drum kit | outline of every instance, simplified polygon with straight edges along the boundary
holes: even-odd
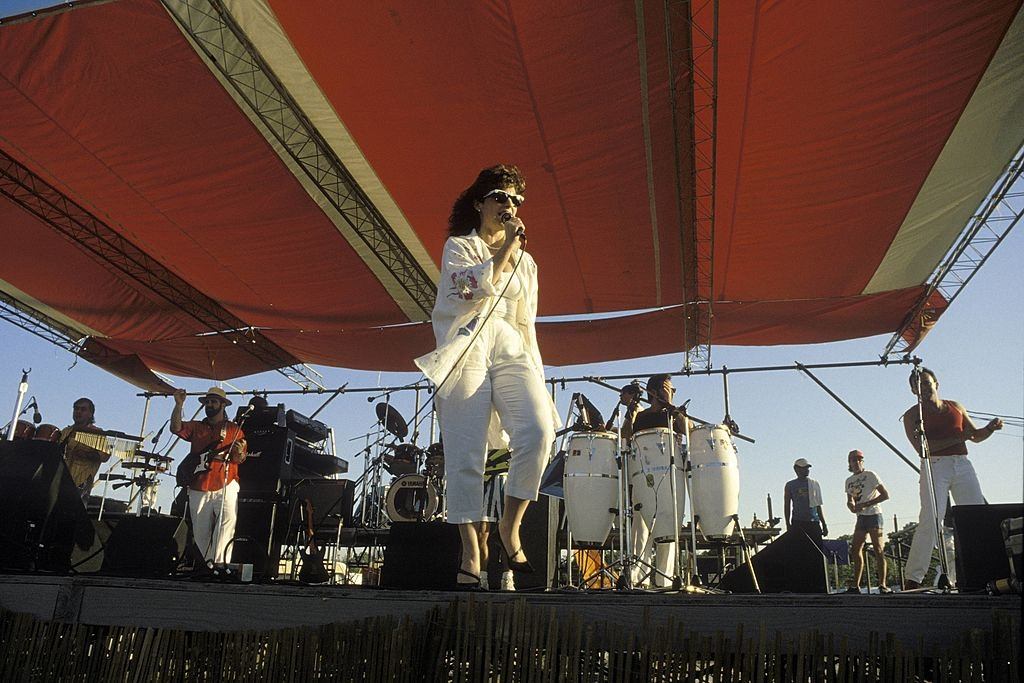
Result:
[[[409,434],[408,424],[398,411],[387,402],[375,405],[377,424],[383,431],[373,444],[368,444],[364,452],[366,459],[364,471],[357,484],[357,494],[361,498],[356,515],[361,525],[367,528],[383,528],[393,522],[415,522],[436,520],[443,516],[444,455],[441,443],[435,443],[425,449],[404,441]],[[385,485],[384,474],[392,475],[393,479]],[[378,447],[379,453],[371,458],[374,446]],[[390,443],[383,443],[389,437],[396,439]]]
[[[617,587],[630,589],[637,573],[641,582],[653,578],[657,584],[671,583],[676,590],[683,584],[679,571],[668,577],[666,567],[650,565],[642,559],[643,548],[633,548],[633,542],[642,543],[632,531],[634,525],[644,526],[655,544],[675,543],[671,551],[680,559],[680,542],[687,503],[691,506],[688,544],[690,585],[700,582],[694,567],[698,532],[705,543],[726,543],[738,533],[746,550],[739,518],[739,468],[732,430],[728,424],[710,424],[700,421],[681,435],[666,426],[638,430],[626,441],[620,428],[610,432],[587,399],[573,400],[581,415],[569,431],[564,454],[563,486],[570,547],[604,548],[614,527],[619,531],[620,560],[605,568],[618,568]]]

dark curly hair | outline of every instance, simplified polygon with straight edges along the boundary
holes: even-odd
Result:
[[[911,372],[908,378],[909,383],[912,390],[917,390],[917,375],[918,369]],[[937,386],[938,381],[934,372],[930,369],[921,365],[919,370],[922,375],[930,375],[933,381]]]
[[[448,225],[450,237],[467,235],[480,227],[480,216],[474,205],[475,202],[481,201],[484,195],[493,190],[512,186],[518,194],[524,194],[526,185],[522,175],[516,165],[498,164],[481,171],[472,185],[462,192],[452,207]]]

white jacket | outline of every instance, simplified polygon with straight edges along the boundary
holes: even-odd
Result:
[[[475,231],[468,235],[447,238],[443,251],[437,297],[431,314],[437,349],[413,361],[437,387],[437,397],[444,400],[458,383],[469,346],[478,342],[480,334],[473,334],[497,303],[500,291],[493,283],[494,260],[486,244]],[[517,269],[524,285],[523,295],[518,301],[515,322],[535,371],[544,382],[543,365],[537,342],[535,326],[538,288],[536,263],[528,252],[520,251],[521,257]],[[551,409],[555,428],[562,425],[552,400]],[[492,427],[497,418],[492,414]]]

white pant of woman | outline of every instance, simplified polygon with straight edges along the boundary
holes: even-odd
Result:
[[[203,554],[206,561],[221,564],[230,562],[230,554],[227,550],[235,532],[237,500],[239,485],[238,481],[232,481],[225,488],[215,491],[189,490],[189,503],[192,522],[192,532],[195,543]]]
[[[985,502],[973,465],[965,455],[930,457],[935,506],[940,515],[944,514],[948,498],[951,494],[956,505],[977,505]],[[923,468],[920,477],[920,494],[921,506],[918,524],[908,556],[905,572],[906,579],[920,583],[927,572],[936,542],[934,513],[927,491],[926,474]],[[955,584],[955,568],[952,556],[947,552],[948,578]]]
[[[445,454],[447,510],[448,522],[457,524],[481,521],[483,516],[483,475],[488,444],[487,440],[492,408],[496,410],[503,428],[509,435],[510,460],[505,492],[506,496],[527,500],[537,500],[539,483],[554,440],[550,403],[543,382],[526,354],[519,333],[504,319],[493,319],[486,324],[466,358],[458,382],[439,405],[441,428]]]

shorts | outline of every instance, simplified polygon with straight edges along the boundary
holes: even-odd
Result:
[[[855,530],[858,531],[867,531],[875,529],[882,529],[883,525],[883,519],[881,514],[875,514],[871,515],[858,515]]]

